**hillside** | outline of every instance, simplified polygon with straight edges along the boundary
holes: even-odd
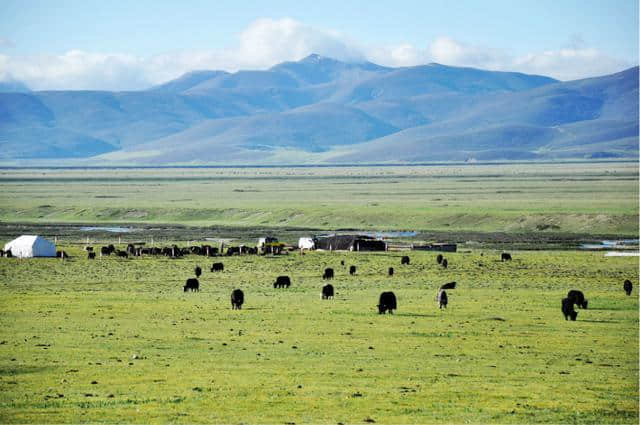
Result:
[[[92,163],[139,163],[143,164],[235,162],[241,163],[425,161],[582,158],[636,158],[638,153],[638,67],[612,75],[564,83],[541,76],[430,64],[412,67],[390,68],[370,63],[346,63],[314,54],[297,62],[286,62],[263,71],[195,71],[145,91],[121,92],[87,91],[28,91],[18,82],[0,89],[0,156],[1,160],[82,158]]]

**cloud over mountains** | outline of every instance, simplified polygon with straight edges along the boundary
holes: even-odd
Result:
[[[582,42],[559,48],[517,56],[499,47],[477,45],[445,36],[425,41],[424,46],[405,43],[389,45],[367,45],[338,31],[311,26],[289,18],[276,19],[264,18],[256,20],[240,33],[233,45],[221,49],[173,51],[145,57],[115,52],[92,52],[72,50],[60,55],[11,56],[0,54],[0,81],[19,80],[35,90],[138,90],[173,79],[189,71],[200,69],[235,71],[242,69],[266,69],[281,62],[298,60],[312,53],[316,53],[348,62],[360,62],[368,60],[386,66],[410,66],[433,62],[449,65],[474,67],[493,70],[504,70],[547,75],[562,80],[568,80],[612,73],[634,65],[613,57]]]

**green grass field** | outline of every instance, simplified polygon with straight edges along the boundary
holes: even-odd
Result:
[[[53,259],[0,259],[0,422],[7,423],[380,423],[638,423],[638,257],[604,257],[601,252],[512,252],[513,262],[499,263],[499,251],[477,251],[447,254],[449,269],[436,266],[435,253],[411,252],[411,266],[400,266],[400,253],[314,253],[272,257],[251,256],[224,258],[225,272],[216,274],[207,271],[214,259],[192,256],[177,260],[159,258],[86,260],[80,246],[61,246],[74,257],[65,261]],[[569,289],[581,289],[589,300],[589,310],[580,310],[577,322],[564,321],[559,303]],[[320,300],[321,272],[327,265],[336,268],[335,300]],[[395,315],[378,315],[375,307],[380,291],[393,289],[399,300]],[[434,299],[438,286],[455,279],[459,288],[449,291],[450,305],[446,311],[439,311]],[[204,267],[200,293],[184,293],[181,288],[197,263]],[[229,294],[236,287],[244,289],[246,301],[241,312],[230,309]],[[276,290],[270,285],[279,274],[290,274],[293,283],[290,289]],[[621,282],[629,277],[635,285],[631,298],[624,295]],[[339,260],[359,266],[357,276],[349,276]],[[394,278],[385,276],[390,265],[397,269]]]
[[[586,164],[532,164],[407,167],[283,168],[195,169],[127,169],[109,170],[5,169],[0,171],[0,222],[53,223],[172,223],[196,226],[265,227],[329,229],[347,228],[384,230],[397,229],[444,231],[517,232],[543,232],[638,235],[638,163],[590,163]]]

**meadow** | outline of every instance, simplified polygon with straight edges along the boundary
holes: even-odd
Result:
[[[541,233],[548,232],[638,236],[638,162],[604,162],[600,163],[457,165],[386,167],[249,168],[81,169],[0,169],[0,223],[54,223],[177,224],[192,226],[207,226],[331,229],[460,231]]]
[[[223,257],[225,272],[213,273],[208,270],[215,259],[193,256],[177,259],[147,257],[124,259],[109,257],[87,260],[81,245],[62,245],[72,259],[0,259],[0,423],[463,423],[638,423],[638,257],[604,257],[602,253],[569,251],[512,251],[513,262],[499,262],[500,251],[476,250],[445,254],[450,264],[446,270],[436,264],[434,252],[359,253],[313,252],[303,255]],[[589,309],[579,311],[577,322],[565,321],[559,303],[570,289],[581,289],[589,300]],[[399,307],[394,315],[377,315],[378,294],[386,289],[396,292]],[[336,299],[321,300],[322,270],[329,265],[335,268]],[[197,264],[204,268],[200,293],[183,293],[182,286]],[[449,308],[439,311],[434,298],[440,284],[456,280],[459,287],[449,291]],[[243,310],[231,310],[230,292],[239,287],[246,293]],[[271,283],[282,273],[292,277],[292,287],[274,290]],[[624,294],[621,283],[628,277],[636,285],[630,298]],[[411,255],[411,265],[400,266],[401,254]],[[347,275],[348,265],[359,267],[356,276]],[[395,276],[386,276],[387,267],[395,267]]]

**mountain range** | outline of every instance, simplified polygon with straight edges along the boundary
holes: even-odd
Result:
[[[119,92],[95,91],[31,91],[19,81],[0,83],[0,160],[79,160],[92,164],[249,164],[356,163],[400,162],[638,158],[638,67],[607,76],[564,82],[543,76],[446,66],[438,64],[396,68],[384,67],[369,62],[348,63],[313,54],[297,62],[285,62],[263,71],[195,71],[147,90]]]

